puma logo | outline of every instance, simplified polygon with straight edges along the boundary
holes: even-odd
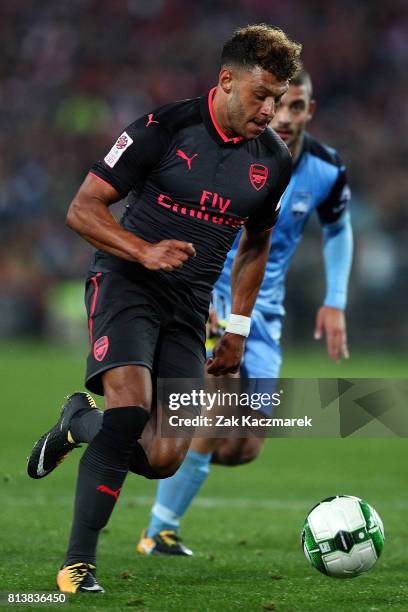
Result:
[[[115,491],[105,485],[101,485],[97,487],[97,490],[103,493],[105,493],[115,498],[115,501],[117,501],[121,490],[121,487]]]
[[[153,119],[153,113],[150,113],[148,116],[148,122],[146,123],[146,127],[147,127],[153,123],[159,123],[159,121]]]
[[[176,151],[176,155],[183,159],[187,162],[188,168],[190,171],[191,169],[191,163],[194,158],[198,156],[198,154],[196,153],[191,157],[189,157],[180,149]]]

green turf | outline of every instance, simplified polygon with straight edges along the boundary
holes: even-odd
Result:
[[[229,610],[251,610],[304,611],[320,609],[343,612],[352,608],[362,611],[408,610],[408,600],[406,543],[408,537],[406,481],[406,440],[389,438],[380,440],[354,439],[338,440],[271,440],[266,443],[262,456],[252,464],[237,468],[215,467],[200,496],[183,523],[184,540],[197,554],[191,559],[141,558],[135,554],[134,547],[140,531],[146,524],[155,484],[130,475],[112,520],[100,540],[98,577],[109,593],[103,596],[80,596],[73,598],[65,609],[86,610],[214,611]],[[33,441],[49,425],[64,394],[81,387],[83,362],[80,353],[42,346],[18,344],[5,346],[0,353],[0,368],[2,384],[1,495],[1,548],[0,591],[53,591],[55,574],[64,552],[70,523],[76,468],[80,450],[49,477],[41,481],[30,481],[25,474],[25,457]],[[338,493],[362,496],[375,507],[384,521],[386,533],[385,550],[377,566],[365,576],[349,581],[337,581],[321,575],[308,564],[300,548],[299,535],[307,510],[320,499]],[[287,347],[283,374],[287,376],[407,376],[401,357],[389,355],[356,355],[345,365],[331,366],[319,352],[294,351]]]

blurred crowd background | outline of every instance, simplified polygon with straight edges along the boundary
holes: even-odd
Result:
[[[313,77],[318,109],[310,131],[337,149],[349,168],[355,241],[355,259],[350,287],[349,318],[350,345],[356,347],[391,349],[405,346],[408,340],[407,301],[408,287],[408,169],[408,4],[406,0],[306,0],[54,0],[6,0],[0,4],[1,55],[0,60],[0,337],[59,334],[74,340],[82,334],[82,282],[93,250],[64,226],[64,216],[69,203],[92,162],[103,157],[122,128],[147,111],[170,101],[202,95],[216,82],[221,45],[236,27],[263,21],[277,25],[304,45],[303,60]],[[321,237],[317,222],[311,224],[289,277],[287,338],[298,342],[311,337],[314,313],[324,293],[321,256]]]

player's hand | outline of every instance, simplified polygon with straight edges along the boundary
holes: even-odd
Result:
[[[207,359],[207,373],[216,376],[226,375],[232,373],[236,373],[239,369],[244,352],[245,342],[245,337],[234,333],[225,332],[215,346],[213,353],[213,358]]]
[[[154,244],[148,244],[144,247],[139,262],[145,267],[150,270],[162,270],[170,272],[176,268],[180,268],[189,257],[195,257],[196,253],[192,243],[176,240],[164,240]]]
[[[314,338],[318,340],[326,336],[327,351],[330,358],[339,363],[342,358],[349,359],[349,354],[347,344],[346,324],[343,310],[327,306],[323,306],[318,309],[314,334]]]

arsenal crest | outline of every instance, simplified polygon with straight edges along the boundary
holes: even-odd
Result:
[[[94,358],[99,362],[103,360],[106,355],[107,351],[109,347],[109,340],[107,336],[104,336],[95,341],[93,351]]]
[[[268,169],[266,166],[259,164],[251,164],[249,171],[249,177],[252,185],[254,189],[259,190],[263,188],[266,183],[268,176]]]

